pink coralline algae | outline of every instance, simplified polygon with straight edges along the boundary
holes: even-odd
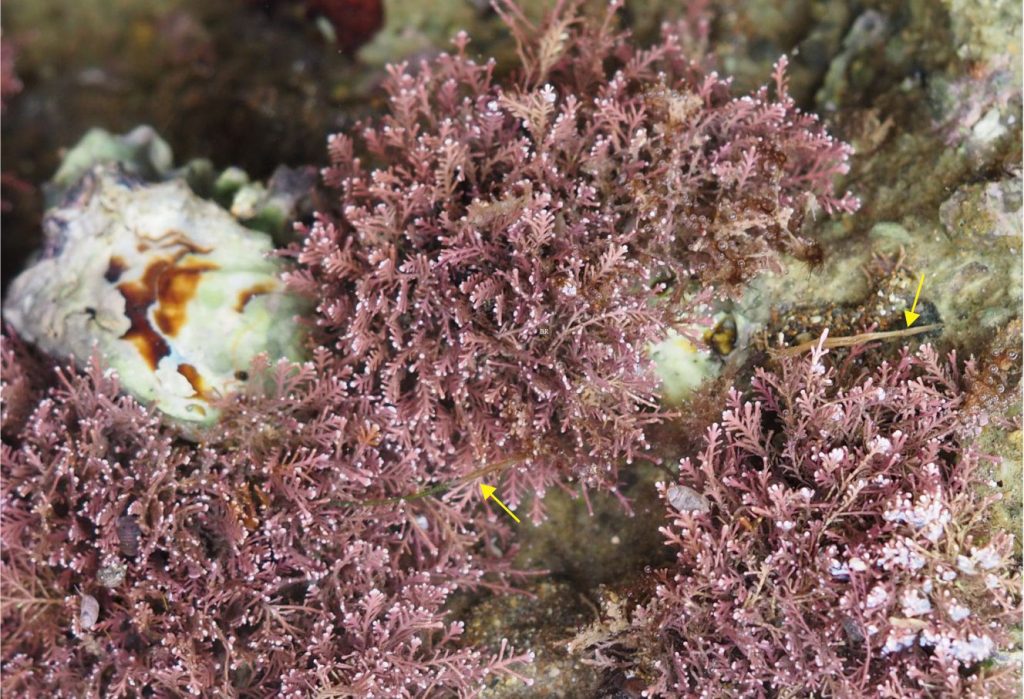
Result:
[[[221,421],[190,442],[130,398],[97,360],[86,373],[47,370],[16,337],[5,336],[3,354],[3,690],[17,696],[468,696],[494,675],[513,676],[530,657],[502,645],[490,654],[458,645],[462,626],[445,618],[444,605],[453,590],[482,585],[504,590],[517,581],[508,564],[514,549],[507,523],[480,506],[476,478],[487,476],[513,506],[555,484],[615,485],[617,464],[645,453],[644,427],[661,418],[645,346],[694,309],[693,282],[733,284],[771,263],[774,250],[807,251],[800,221],[813,211],[851,211],[856,200],[832,196],[832,176],[845,171],[849,151],[788,98],[781,61],[772,88],[741,99],[729,96],[728,81],[702,71],[673,30],[651,50],[638,50],[614,29],[613,13],[596,23],[557,14],[546,27],[530,28],[513,6],[501,6],[522,47],[521,75],[504,88],[495,82],[493,63],[477,64],[460,35],[453,55],[393,69],[387,82],[388,114],[374,124],[331,138],[327,182],[338,189],[338,208],[322,214],[291,254],[297,262],[287,281],[318,304],[307,364],[258,362],[240,378],[244,390],[223,400]]]
[[[362,427],[343,418],[353,399],[340,377],[322,377],[324,362],[253,368],[266,381],[258,396],[237,396],[225,410],[223,427],[198,447],[175,437],[96,366],[82,377],[62,371],[57,384],[29,415],[24,411],[28,386],[6,377],[19,377],[30,358],[18,343],[5,338],[3,353],[5,436],[3,447],[3,689],[12,696],[141,696],[148,695],[393,697],[472,693],[490,674],[514,674],[513,665],[530,659],[503,649],[494,656],[455,647],[462,625],[445,620],[441,608],[455,587],[480,584],[483,569],[500,574],[503,562],[478,561],[471,552],[479,537],[500,544],[502,533],[439,500],[411,507],[355,507],[351,503],[372,500],[393,486]]]
[[[849,147],[830,138],[812,117],[799,113],[786,91],[783,59],[776,68],[773,100],[767,88],[745,98],[730,97],[727,80],[703,73],[684,51],[679,29],[650,50],[637,50],[606,21],[597,24],[556,17],[548,27],[530,27],[514,7],[501,7],[519,42],[523,68],[509,87],[495,83],[493,62],[479,64],[467,55],[467,36],[455,39],[456,52],[416,67],[394,66],[385,85],[390,101],[389,115],[348,135],[332,137],[326,181],[340,189],[339,216],[323,216],[307,233],[292,286],[318,300],[319,337],[373,404],[371,421],[390,451],[417,454],[408,479],[422,481],[459,477],[512,455],[503,490],[515,502],[570,475],[590,484],[614,485],[617,465],[645,451],[644,428],[659,417],[645,348],[694,307],[678,301],[689,281],[737,283],[772,262],[774,250],[806,251],[799,224],[808,210],[851,211],[857,200],[832,196],[832,178],[845,170]]]
[[[652,696],[829,696],[894,697],[1020,695],[1011,663],[998,654],[1013,644],[1008,631],[1020,618],[1020,588],[1012,556],[1012,535],[987,531],[983,518],[996,497],[987,484],[985,457],[968,445],[977,425],[962,408],[974,365],[961,374],[955,355],[943,362],[929,347],[866,372],[856,356],[833,368],[820,347],[803,360],[785,360],[780,374],[759,370],[747,399],[733,391],[721,420],[708,429],[704,454],[681,462],[679,484],[663,488],[672,522],[661,531],[677,553],[676,565],[664,571],[653,599],[635,612],[632,633],[599,645],[600,663],[650,672]],[[701,508],[676,508],[675,488],[695,490],[706,504]]]

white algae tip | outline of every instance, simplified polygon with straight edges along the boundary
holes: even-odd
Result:
[[[4,316],[21,336],[55,357],[73,358],[81,367],[97,349],[104,362],[117,372],[124,390],[181,422],[210,424],[218,418],[213,401],[239,387],[255,355],[265,353],[271,358],[303,359],[302,334],[294,317],[307,309],[304,301],[286,291],[279,277],[282,262],[268,255],[274,249],[270,236],[243,227],[222,208],[197,196],[181,179],[146,185],[114,165],[94,167],[44,219],[45,247],[39,260],[12,282],[4,306]]]

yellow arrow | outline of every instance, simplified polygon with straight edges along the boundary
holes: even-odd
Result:
[[[491,498],[513,518],[518,523],[520,523],[520,519],[497,497],[494,495],[495,487],[489,485],[481,484],[480,487],[485,503],[488,498]]]
[[[916,308],[923,284],[925,275],[922,273],[912,307],[910,310],[905,310],[904,313],[907,327],[910,327],[919,318],[919,314],[914,312]]]

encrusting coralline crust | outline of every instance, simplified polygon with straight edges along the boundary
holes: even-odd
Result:
[[[504,87],[493,81],[493,64],[473,62],[460,35],[454,54],[392,71],[386,83],[389,114],[374,124],[331,139],[327,183],[338,188],[339,211],[322,215],[307,233],[288,283],[317,303],[310,363],[255,363],[243,391],[223,401],[220,421],[192,444],[120,391],[116,380],[95,361],[85,373],[62,369],[44,391],[21,379],[34,360],[14,336],[3,339],[3,690],[16,695],[128,697],[146,695],[384,697],[470,695],[492,674],[515,675],[516,664],[530,659],[503,646],[495,656],[457,645],[462,625],[445,620],[444,602],[457,587],[508,584],[509,528],[479,503],[476,477],[486,475],[513,505],[553,484],[615,487],[617,465],[645,452],[644,427],[660,417],[644,347],[681,316],[696,312],[696,301],[680,303],[691,281],[732,284],[770,263],[774,249],[801,250],[800,219],[812,210],[850,211],[857,202],[831,196],[831,176],[844,171],[849,152],[788,98],[780,62],[773,91],[731,98],[727,81],[706,72],[687,53],[686,26],[668,30],[663,43],[643,52],[614,30],[613,11],[596,23],[563,11],[542,28],[529,27],[513,5],[500,6],[522,46],[521,76]]]

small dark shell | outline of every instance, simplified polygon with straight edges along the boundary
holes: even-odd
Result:
[[[139,552],[139,541],[141,534],[141,530],[134,517],[125,515],[117,518],[116,529],[119,541],[121,553],[127,556],[136,556]]]

